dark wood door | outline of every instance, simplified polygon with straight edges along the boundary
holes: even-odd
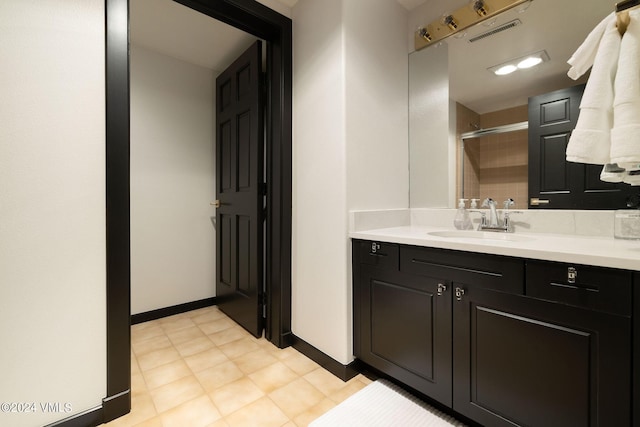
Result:
[[[630,425],[630,341],[631,331],[630,318],[568,306],[454,283],[454,288],[459,287],[465,291],[460,300],[453,303],[454,328],[454,410],[487,426],[506,427],[624,426]]]
[[[599,176],[603,166],[569,162],[566,161],[566,149],[571,133],[576,126],[580,104],[585,84],[572,87],[529,98],[529,208],[571,209],[613,209],[626,207],[627,198],[639,192],[629,185],[622,183],[614,184],[601,181]],[[531,203],[536,199],[542,200],[544,204]]]
[[[217,227],[216,294],[220,309],[255,336],[261,336],[264,322],[262,305],[263,283],[263,162],[264,142],[261,77],[262,55],[261,41],[257,41],[226,70],[216,78],[216,194],[219,204],[216,214]]]

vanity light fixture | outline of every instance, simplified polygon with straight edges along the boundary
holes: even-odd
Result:
[[[414,41],[416,50],[418,50],[442,40],[447,37],[463,31],[472,26],[481,22],[495,18],[498,14],[523,4],[527,2],[527,6],[533,0],[469,0],[467,4],[452,12],[446,13],[436,20],[426,25],[419,27],[415,33]]]
[[[447,26],[450,30],[454,31],[458,29],[458,25],[456,21],[452,15],[444,15],[442,19],[442,23]]]
[[[488,11],[484,0],[471,0],[470,5],[472,9],[476,12],[478,16],[483,17],[485,17],[488,13]]]
[[[506,75],[521,69],[527,69],[533,67],[549,60],[549,56],[545,50],[543,50],[528,55],[516,58],[511,60],[488,68],[488,70],[499,76]]]

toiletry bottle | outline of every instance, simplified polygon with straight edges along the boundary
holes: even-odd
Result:
[[[472,224],[469,215],[468,211],[466,209],[466,199],[459,199],[458,208],[454,220],[454,227],[459,230],[467,230],[472,229]]]

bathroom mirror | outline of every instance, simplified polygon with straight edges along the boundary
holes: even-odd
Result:
[[[528,97],[583,83],[587,76],[575,82],[566,76],[569,66],[566,62],[595,26],[614,9],[614,3],[600,0],[533,0],[522,7],[514,8],[446,39],[439,44],[409,54],[410,170],[411,207],[454,207],[462,185],[462,164],[476,162],[476,170],[482,170],[487,179],[480,186],[479,192],[465,191],[465,196],[492,197],[498,200],[509,197],[515,198],[517,208],[527,208],[527,130],[508,132],[478,139],[465,139],[465,146],[476,158],[464,158],[460,150],[460,134],[476,130],[526,121]],[[499,76],[489,69],[536,52],[544,52],[545,61],[538,66]],[[419,8],[423,22],[428,23],[445,13],[465,5],[469,1],[431,0],[428,7]],[[443,138],[446,142],[435,148]]]

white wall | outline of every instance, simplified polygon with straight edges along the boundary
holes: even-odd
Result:
[[[348,166],[348,209],[353,210],[380,209],[406,207],[409,202],[408,121],[408,53],[404,37],[408,18],[408,12],[394,0],[344,0],[346,119],[346,131]]]
[[[100,405],[106,393],[105,146],[104,2],[100,0],[3,0],[0,6],[0,44],[2,101],[0,105],[0,322],[1,363],[0,382],[0,402],[36,402],[37,413],[0,413],[0,425],[17,427],[44,425]],[[43,412],[38,404],[47,402],[70,403],[72,411],[64,413]]]
[[[393,0],[376,0],[373,8],[370,0],[300,0],[293,9],[294,35],[294,134],[292,316],[293,333],[345,365],[352,360],[351,260],[348,233],[348,209],[408,208],[406,11]],[[372,35],[372,28],[378,29],[382,34]]]
[[[455,117],[451,117],[449,96],[448,57],[447,44],[433,46],[411,54],[409,58],[410,79],[409,84],[409,109],[410,113],[409,130],[410,152],[410,204],[412,208],[437,207],[453,207],[452,197],[455,193],[455,139],[450,137],[450,123],[455,124]]]
[[[292,327],[293,333],[342,363],[348,363],[347,334],[347,248],[346,239],[347,225],[345,105],[344,44],[341,10],[342,0],[300,0],[293,9],[294,37],[294,120],[292,278]]]
[[[131,311],[135,314],[215,296],[215,229],[212,221],[215,217],[215,210],[209,203],[215,199],[215,78],[216,72],[133,45],[131,52]]]

